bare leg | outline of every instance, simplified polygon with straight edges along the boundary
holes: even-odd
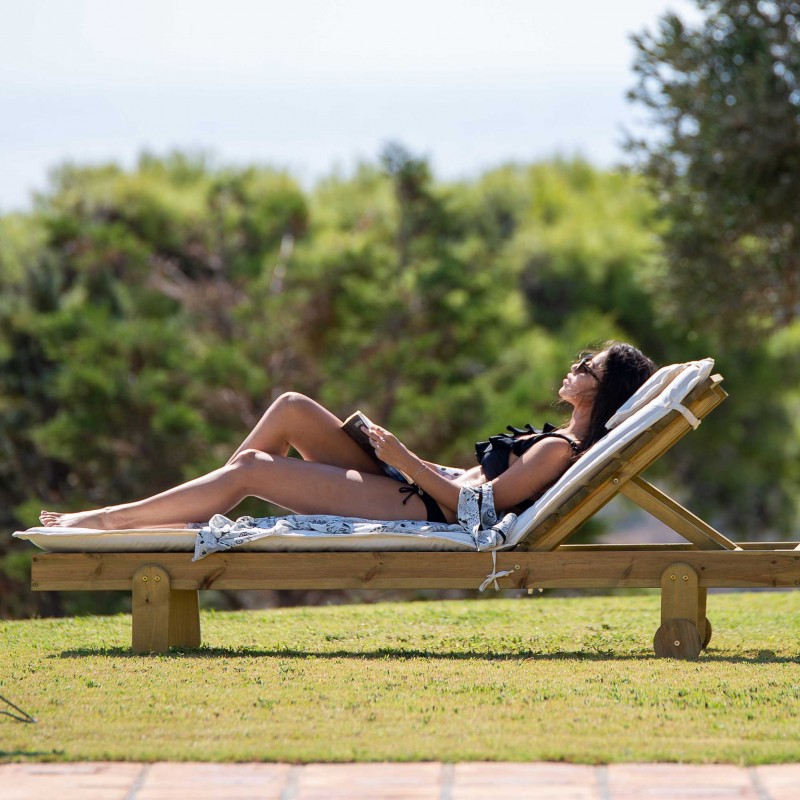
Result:
[[[146,499],[109,508],[73,514],[42,513],[42,521],[47,526],[119,529],[160,526],[164,520],[186,519],[208,519],[214,514],[228,511],[247,496],[256,496],[298,513],[316,513],[382,519],[426,519],[426,509],[418,496],[399,493],[400,485],[387,477],[245,449],[239,452],[230,464],[201,477]]]
[[[225,513],[247,496],[255,495],[300,513],[328,513],[371,518],[408,519],[424,518],[424,504],[416,497],[412,497],[392,516],[391,506],[408,497],[399,493],[397,483],[382,477],[382,501],[376,504],[370,502],[373,483],[368,478],[382,475],[380,468],[341,428],[341,421],[321,405],[299,393],[290,392],[280,396],[270,407],[223,468],[144,500],[101,509],[71,514],[43,511],[39,518],[45,526],[80,527],[109,530],[136,527],[177,527],[186,524],[173,521],[207,519],[215,513]],[[241,462],[251,462],[256,451],[276,456],[269,462],[274,465],[267,473],[262,469],[258,485],[244,489],[229,475],[231,468],[236,467],[241,478]],[[302,470],[303,461],[285,458],[292,445],[306,461],[339,468],[338,472],[352,477],[334,479],[330,473],[324,477],[325,484],[336,487],[326,499],[321,496],[316,481],[319,476]],[[289,474],[293,476],[289,481],[282,478]]]
[[[299,393],[290,392],[282,395],[269,407],[260,420],[231,457],[229,464],[244,450],[252,449],[285,457],[293,446],[303,459],[374,474],[382,474],[380,469],[341,428],[342,421],[318,403]]]
[[[157,526],[161,527],[174,526],[174,520],[184,520],[207,519],[215,513],[225,513],[246,497],[237,474],[237,466],[232,464],[146,499],[105,508],[67,514],[45,511],[41,512],[40,519],[45,526],[70,527],[110,530]]]

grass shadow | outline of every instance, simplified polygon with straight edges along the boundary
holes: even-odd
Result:
[[[0,750],[0,759],[7,758],[32,757],[55,756],[63,756],[66,752],[63,750],[52,749],[54,750],[36,751],[25,751],[21,750],[11,751],[6,751]]]
[[[548,653],[524,652],[490,652],[470,650],[445,652],[416,649],[381,648],[363,651],[350,650],[278,649],[246,648],[203,647],[196,649],[171,648],[169,652],[157,655],[163,658],[197,659],[202,658],[248,658],[257,657],[309,659],[398,660],[416,659],[447,660],[519,661],[523,660],[540,661],[639,661],[659,658],[651,652],[621,654],[612,650],[582,651],[557,651]],[[718,663],[743,664],[769,663],[774,664],[788,664],[800,662],[800,657],[777,656],[773,651],[760,651],[755,655],[728,656],[706,651],[697,660]],[[79,658],[101,656],[120,658],[139,658],[126,647],[80,648],[62,651],[47,658]]]

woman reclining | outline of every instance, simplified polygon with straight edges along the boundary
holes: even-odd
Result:
[[[605,423],[656,369],[655,363],[629,344],[609,343],[601,352],[585,356],[573,363],[557,394],[573,408],[567,424],[540,432],[530,428],[496,436],[477,445],[478,465],[464,472],[440,467],[415,455],[388,431],[376,425],[368,432],[378,458],[412,478],[413,486],[393,480],[341,429],[342,421],[316,402],[298,393],[283,394],[267,410],[224,467],[158,494],[138,501],[78,513],[41,512],[40,519],[44,526],[114,530],[160,527],[173,528],[228,512],[248,496],[255,496],[300,514],[325,514],[381,520],[422,520],[455,523],[461,489],[491,483],[495,506],[502,513],[526,508],[563,474],[574,460],[606,433]],[[291,446],[302,458],[287,457]]]

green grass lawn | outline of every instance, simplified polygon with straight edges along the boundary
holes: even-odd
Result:
[[[640,760],[756,763],[800,761],[800,592],[709,595],[709,614],[715,633],[708,651],[696,663],[654,658],[651,643],[660,616],[657,594],[632,594],[610,597],[506,599],[324,607],[251,612],[203,612],[203,649],[150,657],[130,656],[130,616],[0,622],[0,693],[39,719],[37,724],[24,724],[0,715],[0,760],[275,760],[296,762],[365,760],[563,760],[589,763]]]

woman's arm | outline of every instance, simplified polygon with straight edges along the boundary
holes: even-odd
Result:
[[[496,509],[509,509],[530,498],[540,495],[566,471],[572,462],[572,448],[565,440],[557,438],[545,438],[533,445],[501,475],[492,481]],[[472,476],[470,471],[456,481],[452,481],[434,469],[404,446],[396,437],[384,429],[376,426],[369,433],[379,458],[404,472],[439,504],[457,512],[461,484],[474,483],[463,479]]]
[[[569,443],[560,438],[550,437],[536,442],[504,472],[492,481],[495,505],[496,509],[510,509],[531,498],[537,498],[563,475],[572,463],[573,452]]]
[[[421,458],[422,463],[439,474],[451,481],[458,479],[464,476],[467,470],[461,468],[457,468],[439,464],[422,459]]]
[[[533,445],[501,475],[492,481],[496,509],[509,509],[530,498],[539,495],[557,480],[570,466],[572,450],[568,442],[558,438],[545,438]],[[475,475],[470,471],[456,481],[452,481],[434,469],[404,446],[395,436],[384,429],[376,426],[370,430],[370,436],[379,458],[404,472],[439,504],[453,511],[457,511],[461,485],[474,484]]]
[[[460,493],[460,485],[436,469],[436,465],[431,465],[414,454],[399,441],[393,434],[378,426],[373,426],[368,432],[378,458],[402,471],[436,501],[441,506],[456,512]]]

